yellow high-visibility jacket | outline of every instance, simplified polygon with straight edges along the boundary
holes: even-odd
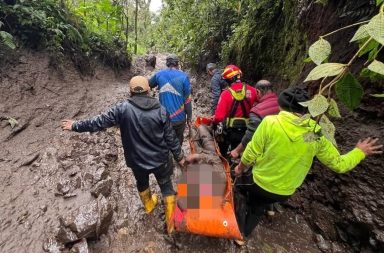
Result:
[[[253,165],[252,171],[253,175],[253,179],[256,184],[265,190],[275,194],[288,196],[293,194],[298,187],[302,184],[313,162],[315,156],[325,165],[338,173],[345,173],[352,169],[366,157],[364,153],[361,149],[356,148],[344,155],[340,155],[336,147],[327,139],[323,136],[316,141],[308,142],[304,142],[303,135],[315,129],[318,133],[320,128],[313,119],[303,120],[299,117],[289,112],[282,111],[277,115],[269,116],[265,117],[257,129],[251,140],[248,144],[241,158],[242,163],[248,166]]]

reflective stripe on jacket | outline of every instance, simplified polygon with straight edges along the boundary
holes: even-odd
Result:
[[[218,123],[223,121],[229,116],[233,103],[234,99],[230,92],[226,89],[221,93],[219,101],[215,112],[214,123]],[[246,89],[246,96],[244,104],[245,104],[246,110],[247,115],[243,115],[242,108],[241,106],[238,106],[234,117],[242,117],[249,118],[249,112],[256,101],[257,103],[257,92],[255,88],[247,84]],[[230,85],[233,90],[241,90],[243,86],[242,82],[237,82]]]

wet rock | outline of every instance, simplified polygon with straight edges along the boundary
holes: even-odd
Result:
[[[63,195],[67,194],[70,190],[70,181],[68,180],[64,180],[58,183],[57,184],[57,191],[58,195]]]
[[[87,253],[89,252],[88,247],[87,241],[86,239],[82,239],[81,241],[77,243],[71,248],[70,253]]]
[[[80,167],[76,165],[73,166],[67,170],[67,175],[70,177],[72,177],[76,175],[80,172]]]
[[[99,198],[93,201],[86,205],[81,206],[81,207],[74,211],[68,216],[59,218],[61,226],[68,228],[76,234],[78,238],[97,238],[101,234],[106,233],[110,224],[112,218],[113,212],[112,206],[105,197],[101,195]]]
[[[18,216],[17,221],[19,224],[23,224],[25,222],[29,215],[29,213],[26,209],[26,211],[23,211],[19,217]]]
[[[344,253],[345,251],[340,245],[334,242],[333,241],[331,246],[332,250],[332,253]]]
[[[64,195],[63,198],[67,199],[70,198],[77,196],[77,194],[75,193],[68,193]]]
[[[376,229],[376,230],[373,231],[374,236],[375,240],[379,242],[384,245],[384,231]]]
[[[337,233],[334,224],[338,223],[337,222],[333,217],[332,212],[326,207],[317,202],[315,202],[311,204],[311,212],[313,222],[316,228],[320,231],[321,231],[321,234],[332,240],[337,240]]]
[[[151,54],[149,56],[148,54],[145,58],[146,66],[152,67],[155,68],[156,64],[156,56]]]
[[[129,231],[127,227],[125,227],[120,229],[119,229],[117,233],[119,238],[123,238],[128,236],[129,235]]]
[[[74,166],[74,161],[70,160],[63,160],[59,162],[61,163],[60,164],[64,171],[66,171],[72,167]]]
[[[96,184],[95,184],[91,190],[91,194],[97,198],[100,194],[101,194],[106,197],[110,195],[113,182],[113,181],[109,176],[107,179],[100,181]]]
[[[324,239],[322,235],[318,234],[316,234],[315,239],[317,245],[321,251],[325,252],[329,252],[330,248],[330,244],[326,241]]]
[[[48,205],[42,205],[44,206],[40,206],[40,209],[44,212],[46,212],[48,207],[46,206]]]
[[[61,251],[65,249],[65,245],[59,242],[53,238],[48,238],[43,244],[43,249],[45,252],[54,253],[61,253]]]
[[[56,237],[58,241],[64,243],[64,244],[77,241],[79,239],[75,233],[68,228],[63,226],[61,226],[58,232]]]
[[[93,179],[97,182],[101,180],[105,179],[109,176],[109,172],[108,171],[103,164],[103,166],[100,165],[100,167],[98,167],[93,177]]]
[[[119,229],[123,228],[128,227],[129,223],[129,220],[127,219],[119,219],[116,223],[116,227]]]
[[[85,181],[89,182],[93,182],[94,178],[94,175],[88,172],[86,174],[85,172],[84,179]]]
[[[81,182],[82,184],[81,177],[79,176],[77,177],[73,180],[71,180],[71,185],[72,187],[70,188],[74,189],[78,189],[81,188]]]

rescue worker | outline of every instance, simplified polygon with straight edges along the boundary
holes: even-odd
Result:
[[[255,88],[257,89],[259,97],[258,102],[251,110],[249,116],[249,120],[246,132],[242,139],[240,144],[236,148],[231,151],[230,156],[233,158],[238,158],[241,152],[242,153],[249,142],[251,140],[254,133],[264,117],[268,115],[278,114],[280,110],[278,103],[278,98],[277,94],[273,90],[273,85],[267,80],[261,80],[256,83]]]
[[[166,65],[168,68],[160,71],[150,78],[150,87],[153,88],[158,87],[160,103],[165,107],[170,116],[171,123],[181,144],[182,146],[184,135],[184,131],[187,123],[190,127],[192,118],[192,109],[191,84],[188,75],[179,69],[179,60],[177,56],[171,53],[166,59]]]
[[[368,139],[358,141],[355,148],[346,154],[341,156],[337,149],[330,141],[320,134],[320,126],[316,125],[316,120],[299,118],[308,111],[298,103],[310,100],[307,92],[297,86],[285,90],[279,95],[278,102],[282,111],[277,115],[268,116],[263,119],[241,157],[241,162],[235,169],[235,173],[238,177],[236,186],[247,198],[246,210],[240,215],[239,209],[236,211],[240,229],[246,239],[249,236],[258,223],[267,206],[272,203],[285,201],[294,194],[297,188],[301,186],[312,165],[314,157],[329,168],[338,173],[345,173],[351,170],[361,162],[365,157],[376,154],[381,154],[382,145],[377,145],[378,139]],[[304,141],[304,135],[315,130],[319,138],[314,141],[308,142]],[[242,175],[246,168],[252,166],[252,170]],[[244,245],[245,241],[234,241],[240,245]]]
[[[249,113],[254,104],[257,100],[257,92],[255,88],[241,81],[242,72],[236,65],[228,65],[222,74],[222,79],[228,83],[229,87],[223,91],[220,96],[213,120],[213,123],[217,125],[216,132],[219,136],[217,139],[220,151],[223,156],[227,156],[228,148],[231,147],[231,149],[237,147],[241,140],[247,128],[247,124],[249,116]]]
[[[151,193],[149,186],[149,174],[153,173],[160,187],[164,199],[166,224],[168,233],[171,233],[174,229],[172,217],[175,204],[175,192],[172,185],[171,176],[173,173],[173,162],[170,152],[173,154],[174,159],[178,162],[180,166],[184,165],[184,155],[176,135],[170,123],[169,116],[166,111],[160,104],[157,99],[153,98],[148,95],[150,88],[147,78],[140,76],[135,76],[130,80],[129,85],[131,95],[128,100],[118,104],[105,113],[99,115],[92,118],[78,121],[68,120],[62,120],[62,129],[77,132],[94,132],[118,125],[120,129],[125,158],[127,166],[131,168],[136,181],[138,191],[146,213],[151,213],[156,206],[158,201],[156,195]]]
[[[226,82],[221,78],[221,73],[219,69],[217,67],[215,63],[210,63],[206,65],[207,74],[211,76],[211,90],[212,94],[211,115],[214,115],[220,96],[220,95],[224,89],[228,86]]]

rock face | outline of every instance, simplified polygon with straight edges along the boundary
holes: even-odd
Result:
[[[82,206],[66,217],[59,217],[61,226],[57,237],[59,241],[64,243],[73,242],[83,238],[96,238],[100,235],[107,232],[109,226],[113,215],[113,210],[111,205],[104,196],[100,196],[99,198],[86,205]]]

